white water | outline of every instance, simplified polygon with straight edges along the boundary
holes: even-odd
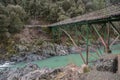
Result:
[[[15,63],[13,62],[5,62],[4,64],[0,64],[0,69],[9,68],[10,67]]]

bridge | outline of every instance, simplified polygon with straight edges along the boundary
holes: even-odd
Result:
[[[79,16],[69,19],[58,22],[53,24],[49,25],[49,27],[62,26],[63,25],[64,27],[64,25],[79,24],[87,24],[102,23],[112,21],[119,21],[120,19],[120,3],[113,5],[103,9],[99,10],[89,13],[85,14],[81,16]]]
[[[89,13],[87,13],[81,16],[79,16],[72,18],[61,21],[50,25],[25,25],[25,27],[31,27],[29,28],[36,27],[51,27],[62,26],[74,24],[88,24],[101,23],[113,21],[119,21],[120,19],[120,3],[113,5],[103,9],[99,10]]]
[[[75,29],[75,33],[77,30],[80,32],[81,31],[83,30],[79,30],[78,29],[78,27],[84,26],[85,28],[86,26],[86,33],[82,35],[83,34],[79,34],[82,36],[83,36],[83,37],[86,42],[87,47],[86,50],[86,64],[88,64],[89,47],[89,34],[91,31],[91,29],[95,31],[95,34],[92,35],[95,35],[96,34],[100,39],[102,41],[104,48],[105,46],[106,52],[106,53],[110,53],[111,51],[110,52],[110,47],[115,43],[118,38],[119,40],[120,34],[120,24],[116,26],[114,22],[119,22],[120,20],[120,3],[114,5],[112,5],[103,9],[88,13],[87,13],[83,15],[68,19],[55,23],[48,25],[25,25],[28,27],[47,27],[51,28],[54,36],[53,37],[55,40],[56,38],[56,34],[59,34],[59,38],[61,37],[62,33],[60,32],[60,28],[64,28],[64,30],[67,26],[68,27],[72,29]],[[113,30],[116,34],[117,35],[116,38],[113,39],[115,40],[110,43],[110,30]],[[102,31],[102,30],[104,27],[106,31]],[[103,32],[106,34],[102,35],[101,33],[101,31],[103,34]],[[98,29],[97,27],[99,27],[99,31]],[[79,36],[75,37],[78,38],[78,37]]]

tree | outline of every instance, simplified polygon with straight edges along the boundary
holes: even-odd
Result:
[[[4,8],[6,7],[1,4],[0,5],[0,33],[4,33],[4,32],[8,31],[7,27],[9,24],[9,19],[7,15],[7,10]]]
[[[106,5],[105,0],[93,0],[92,3],[93,1],[94,10],[97,10],[105,7]]]
[[[0,32],[2,33],[9,32],[10,34],[13,33],[19,32],[22,28],[26,17],[26,13],[23,8],[17,5],[16,6],[12,5],[9,5],[6,7],[1,4],[0,5],[0,12],[1,10],[0,15]]]

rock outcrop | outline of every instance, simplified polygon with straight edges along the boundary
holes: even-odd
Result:
[[[100,71],[107,71],[111,72],[116,73],[118,69],[118,66],[117,55],[111,54],[107,55],[104,55],[103,57],[96,61],[95,65],[97,70]]]
[[[9,71],[7,75],[7,79],[5,80],[38,80],[36,79],[40,80],[39,79],[41,76],[42,75],[52,71],[51,69],[46,68],[40,69],[37,65],[33,64],[28,64],[28,65],[20,69],[17,69]]]
[[[12,55],[14,56],[10,57],[10,61],[19,62],[29,62],[38,60],[42,60],[53,56],[62,56],[70,54],[70,53],[67,46],[61,45],[50,43],[44,42],[44,44],[43,42],[41,46],[33,45],[32,47],[31,45],[27,46],[23,45],[25,46],[21,45],[19,45],[15,46],[16,49],[18,53],[17,55]]]
[[[53,69],[44,68],[40,69],[37,65],[33,64],[27,64],[25,67],[17,69],[11,70],[6,70],[0,73],[1,75],[1,76],[0,80],[79,80],[81,72],[82,73],[84,72],[80,70],[82,69],[81,68],[76,66],[77,65],[69,65],[65,67],[61,68]]]
[[[101,71],[94,70],[88,71],[87,72],[83,70],[86,68],[88,68],[87,65],[83,65],[83,67],[79,67],[73,64],[67,65],[67,66],[55,69],[43,68],[42,69],[37,66],[38,65],[32,64],[27,64],[25,67],[17,69],[8,69],[0,72],[0,80],[120,80],[120,75],[116,73],[112,73],[108,71],[103,71],[105,72]]]

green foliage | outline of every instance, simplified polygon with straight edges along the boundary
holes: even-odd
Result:
[[[8,21],[9,23],[8,19],[9,21],[7,14],[6,16],[7,12],[8,11],[6,11],[4,6],[1,4],[0,5],[0,33],[6,31],[8,29],[6,29],[9,24]]]
[[[26,13],[22,7],[18,5],[13,6],[15,5],[8,5],[6,8],[9,14],[9,16],[14,16],[20,18],[23,23],[24,21],[24,20],[26,17]]]
[[[7,26],[9,25],[9,21],[7,20],[9,20],[6,15],[1,14],[0,17],[0,33],[2,33],[8,31]]]
[[[17,6],[10,5],[9,4],[6,8],[9,14],[10,19],[9,23],[8,32],[13,33],[19,32],[23,27],[25,16],[26,18],[26,13],[25,12],[20,6],[16,5]]]
[[[71,7],[73,3],[70,2],[70,0],[64,0],[62,3],[62,7],[64,11],[68,11]]]
[[[104,8],[106,5],[105,1],[107,0],[93,0],[94,8],[95,10],[98,9]]]
[[[21,9],[23,8],[17,5],[16,6],[12,5],[9,5],[6,7],[1,4],[0,5],[0,12],[1,10],[0,15],[0,32],[3,32],[1,33],[5,32],[14,33],[19,32],[22,28],[26,17],[26,13],[25,13],[24,9]]]
[[[8,0],[10,1],[6,0],[4,1],[2,0],[0,2],[5,5],[8,6],[6,5],[12,4],[19,5],[24,8],[27,13],[31,18],[36,18],[34,19],[41,17],[39,18],[43,18],[47,21],[51,22],[55,22],[65,19],[73,17],[79,15],[83,14],[85,11],[85,6],[83,2],[81,1],[83,0]]]
[[[9,48],[7,49],[6,49],[7,51],[11,49],[8,49],[11,48],[9,46],[11,44],[7,44],[9,43],[6,41],[8,41],[11,36],[12,38],[11,34],[14,34],[20,32],[20,31],[23,27],[26,17],[26,13],[23,8],[18,5],[14,6],[15,5],[7,5],[6,7],[0,3],[0,45],[2,43],[6,46],[8,47],[5,47],[5,48],[9,47]]]
[[[6,56],[8,57],[16,53],[16,51],[13,46],[15,45],[14,40],[11,40],[11,34],[14,34],[18,32],[22,29],[27,17],[25,16],[29,16],[30,19],[39,19],[37,20],[43,19],[47,21],[45,22],[53,23],[59,21],[60,21],[77,16],[79,16],[90,11],[97,10],[103,8],[112,3],[115,3],[120,2],[120,0],[115,0],[117,1],[111,0],[0,0],[0,47],[1,49],[1,44],[3,44],[2,47],[7,52],[8,52]],[[53,29],[49,28],[42,28],[42,32],[43,30],[45,33],[50,35],[54,40],[53,42],[60,43],[61,43],[62,40],[64,45],[65,42],[69,47],[71,45],[71,41],[67,38],[64,37],[66,37],[64,33],[58,29],[51,30]],[[86,32],[87,28],[84,26],[82,26],[81,29],[77,29],[80,27],[74,28],[76,27],[67,27],[61,28],[67,31],[68,31],[75,41],[81,43],[81,41],[85,40]],[[91,42],[96,39],[94,38],[98,39],[94,36],[91,36],[94,34],[91,32],[88,37],[89,37],[89,41]],[[45,41],[42,39],[37,39],[35,45],[43,45],[41,44]],[[89,69],[87,68],[83,71],[88,72],[89,72]],[[80,34],[85,34],[83,35]],[[62,35],[62,39],[61,37]],[[79,32],[81,33],[78,33]]]
[[[40,39],[35,40],[35,45],[41,46],[44,42],[44,39],[38,38]]]
[[[61,21],[67,19],[69,19],[69,17],[65,15],[59,15],[58,19],[57,20],[57,21]]]
[[[73,17],[78,16],[87,12],[103,8],[107,5],[112,3],[116,3],[115,2],[114,0],[0,0],[0,2],[6,6],[9,4],[19,5],[24,8],[27,13],[27,15],[30,15],[28,16],[35,19],[40,18],[44,19],[43,18],[47,21],[52,23],[55,22],[59,21]],[[116,1],[119,2],[119,0]]]
[[[7,5],[6,7],[0,3],[0,46],[2,43],[2,47],[0,47],[0,49],[4,49],[6,51],[1,53],[8,53],[5,55],[6,57],[7,58],[16,53],[16,51],[13,46],[15,44],[14,41],[15,40],[11,40],[12,38],[11,34],[13,34],[19,32],[23,27],[24,22],[26,17],[26,14],[23,8],[18,5],[14,6],[15,5]]]
[[[9,40],[8,38],[7,44],[5,45],[7,45],[6,49],[8,53],[9,56],[11,53],[11,55],[16,53],[16,51],[14,47],[13,47],[15,44],[14,40],[10,38]]]

